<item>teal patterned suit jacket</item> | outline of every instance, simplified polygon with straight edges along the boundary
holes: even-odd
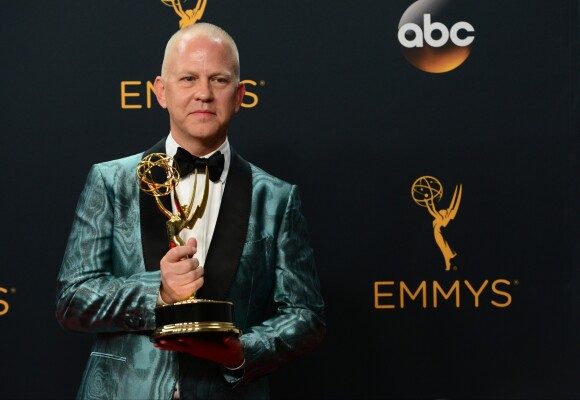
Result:
[[[243,332],[242,338],[247,362],[243,371],[231,372],[214,363],[182,354],[154,349],[149,337],[156,324],[154,312],[160,285],[159,261],[169,247],[165,227],[166,219],[158,209],[152,196],[141,193],[136,181],[136,166],[145,154],[164,151],[164,140],[145,153],[92,166],[80,198],[57,284],[57,319],[64,328],[97,334],[77,397],[84,399],[171,399],[177,379],[184,379],[179,387],[188,388],[187,397],[211,399],[268,398],[267,374],[283,364],[309,351],[319,343],[324,335],[323,304],[312,250],[309,244],[297,188],[270,175],[245,161],[232,150],[230,169],[215,230],[206,261],[205,286],[197,293],[200,298],[224,299],[235,303],[234,322]]]

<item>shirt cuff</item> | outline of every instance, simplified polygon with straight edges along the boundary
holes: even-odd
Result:
[[[158,306],[165,306],[169,305],[169,304],[163,301],[159,292],[156,304]]]
[[[239,366],[235,367],[229,367],[224,365],[224,366],[227,370],[234,371],[239,370],[244,368],[246,362],[245,357],[243,361]]]

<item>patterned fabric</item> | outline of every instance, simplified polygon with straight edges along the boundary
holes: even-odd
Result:
[[[159,351],[153,347],[148,336],[155,327],[154,313],[160,282],[160,271],[146,271],[142,249],[138,185],[134,174],[142,154],[95,165],[91,170],[80,198],[57,284],[57,319],[64,328],[96,334],[96,340],[89,358],[78,395],[82,399],[171,399],[177,378],[180,374],[178,356],[175,352]],[[236,274],[227,299],[235,304],[235,325],[242,329],[246,360],[245,370],[231,372],[214,363],[190,357],[188,371],[180,371],[196,399],[268,398],[268,383],[262,376],[315,347],[324,336],[323,305],[312,249],[309,244],[305,222],[300,210],[300,199],[297,187],[284,182],[251,165],[252,183],[251,212],[246,240]]]

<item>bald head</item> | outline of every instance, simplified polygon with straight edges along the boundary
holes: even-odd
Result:
[[[230,52],[234,74],[239,83],[240,77],[240,70],[239,55],[236,44],[231,36],[221,28],[215,25],[207,23],[197,23],[186,27],[176,32],[169,40],[166,47],[161,70],[161,76],[166,79],[168,67],[173,61],[176,56],[183,50],[185,43],[193,38],[202,36],[225,44]]]

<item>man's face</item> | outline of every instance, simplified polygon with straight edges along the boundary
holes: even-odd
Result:
[[[160,106],[168,109],[172,134],[179,144],[190,149],[211,151],[218,147],[225,140],[230,122],[234,114],[239,110],[244,93],[244,86],[238,82],[235,72],[234,56],[226,43],[220,40],[203,36],[186,37],[179,39],[166,63],[165,76],[156,78],[155,90]]]

